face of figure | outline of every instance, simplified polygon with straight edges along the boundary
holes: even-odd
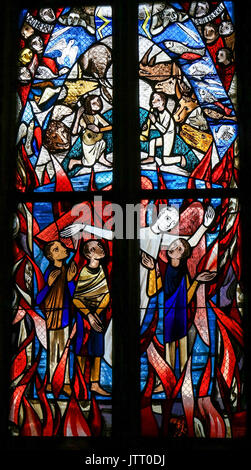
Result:
[[[71,12],[68,17],[68,25],[77,25],[79,20],[80,20],[80,16],[79,14],[75,12]]]
[[[234,30],[232,23],[227,21],[223,21],[219,27],[219,33],[224,36],[227,36],[232,34]]]
[[[102,106],[100,100],[100,98],[99,97],[95,97],[91,100],[90,105],[91,103],[91,108],[93,113],[96,113],[100,111]]]
[[[57,241],[56,241],[51,245],[50,250],[50,255],[54,262],[55,261],[61,261],[65,260],[68,256],[68,252],[67,248],[63,246],[61,242]]]
[[[201,17],[206,16],[209,10],[209,6],[207,2],[198,2],[195,15],[197,17]]]
[[[218,63],[230,63],[230,61],[227,54],[227,51],[223,49],[220,49],[217,53],[217,59]]]
[[[174,9],[170,8],[165,8],[162,13],[162,17],[164,21],[168,21],[173,22],[177,21],[178,17],[178,16]]]
[[[179,220],[179,216],[178,211],[174,208],[172,207],[168,208],[167,206],[167,208],[160,212],[160,213],[157,220],[157,226],[161,233],[162,232],[166,232],[172,229],[177,224]]]
[[[28,23],[24,23],[24,24],[21,30],[21,35],[26,39],[28,38],[34,34],[34,30]]]
[[[204,36],[207,43],[210,43],[216,40],[218,36],[218,35],[214,27],[210,25],[206,25],[204,29]]]
[[[104,258],[105,256],[105,252],[102,243],[96,240],[94,240],[88,242],[88,254],[85,255],[90,259],[94,259],[98,260]]]
[[[152,97],[151,104],[154,109],[163,109],[164,107],[164,103],[162,98],[158,93],[154,93]]]
[[[30,46],[34,51],[38,53],[42,53],[43,51],[43,46],[44,46],[42,38],[39,36],[35,36],[31,39],[30,44]]]
[[[172,242],[167,251],[169,258],[174,259],[181,259],[183,256],[185,250],[184,246],[180,240],[179,239]]]
[[[39,14],[42,20],[48,23],[52,23],[55,19],[55,15],[53,10],[51,9],[53,8],[42,8],[41,10],[40,8]]]
[[[32,51],[28,48],[26,48],[22,50],[20,54],[20,58],[19,59],[22,64],[25,65],[29,64],[31,62],[33,55]]]

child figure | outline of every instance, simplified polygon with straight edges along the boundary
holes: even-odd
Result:
[[[142,257],[142,263],[149,269],[148,292],[149,297],[153,295],[163,287],[165,300],[164,313],[164,335],[165,357],[166,361],[173,369],[175,368],[176,348],[176,343],[178,340],[180,372],[182,372],[187,360],[187,307],[194,295],[199,284],[200,283],[210,282],[216,276],[215,272],[205,271],[196,276],[196,277],[190,286],[186,263],[186,259],[191,255],[191,247],[187,240],[179,238],[172,242],[167,251],[168,262],[165,274],[164,285],[162,283],[159,271],[155,268],[154,259],[145,253]],[[161,383],[157,390],[155,388],[155,393],[164,390]]]
[[[97,240],[89,240],[84,244],[83,253],[88,262],[81,271],[79,276],[73,298],[73,302],[80,312],[77,317],[77,339],[76,350],[77,358],[83,374],[84,374],[86,363],[86,359],[89,358],[91,363],[90,390],[104,396],[111,395],[100,386],[100,376],[101,358],[104,354],[104,330],[102,321],[106,307],[108,306],[110,299],[110,294],[105,274],[100,262],[105,256],[105,252],[102,243]],[[91,328],[87,343],[87,349],[83,350],[82,345],[84,332],[82,326],[81,315],[89,322]]]

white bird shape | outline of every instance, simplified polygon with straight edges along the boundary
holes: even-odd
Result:
[[[65,67],[64,66],[61,70],[60,69],[58,74],[54,74],[50,69],[49,67],[45,66],[39,66],[37,69],[35,77],[35,79],[41,80],[58,78],[58,76],[61,76],[69,72],[69,68]]]
[[[59,51],[61,54],[56,60],[60,65],[64,65],[65,61],[65,59],[68,59],[71,67],[75,62],[78,52],[79,49],[77,45],[74,45],[75,41],[74,39],[70,39],[67,43],[64,38],[62,38],[58,41],[46,51],[47,53],[55,51]]]

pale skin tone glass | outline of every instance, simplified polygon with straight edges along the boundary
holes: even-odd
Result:
[[[21,32],[22,36],[26,39],[30,37],[30,36],[34,34],[34,30],[29,24],[25,23],[21,30]]]
[[[65,259],[67,259],[68,255],[68,251],[59,241],[55,241],[51,246],[50,251],[50,255],[54,264],[55,268],[61,268]],[[67,281],[70,282],[75,276],[77,272],[77,268],[76,263],[72,262],[69,267],[67,273]],[[48,281],[48,285],[51,286],[55,281],[60,274],[61,273],[60,269],[54,269],[49,276]]]

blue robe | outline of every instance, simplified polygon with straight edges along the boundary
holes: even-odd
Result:
[[[186,270],[184,265],[178,266],[177,268],[168,264],[165,275],[164,290],[165,301],[164,314],[164,335],[165,343],[176,341],[187,335],[187,298],[186,275]]]

